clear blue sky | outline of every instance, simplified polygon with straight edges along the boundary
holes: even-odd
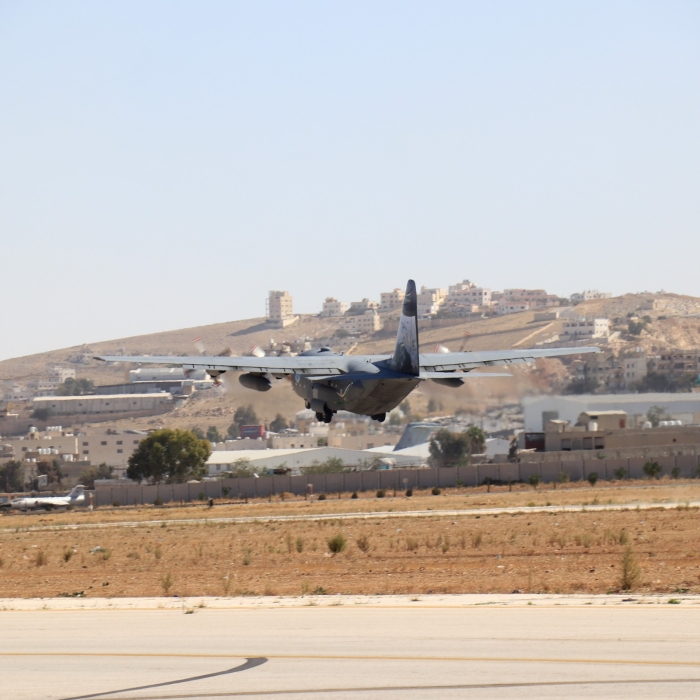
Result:
[[[0,325],[0,359],[109,338],[263,315],[268,289],[289,289],[299,312],[317,312],[326,294],[350,301],[403,285],[410,275],[420,284],[445,286],[467,277],[490,288],[541,287],[564,296],[587,287],[622,292],[662,289],[699,296],[700,210],[700,5],[696,2],[407,2],[25,2],[0,0]]]

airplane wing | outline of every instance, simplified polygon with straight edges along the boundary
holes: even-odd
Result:
[[[309,375],[319,374],[328,375],[342,374],[342,362],[347,361],[343,356],[335,355],[330,355],[326,357],[319,356],[245,357],[191,356],[97,356],[93,359],[109,362],[120,362],[124,361],[132,363],[165,364],[181,366],[185,369],[201,369],[221,372],[230,371],[236,371],[260,374],[286,375],[295,373]]]
[[[541,357],[554,357],[601,352],[598,347],[578,347],[576,348],[561,348],[514,350],[480,351],[440,353],[421,354],[419,359],[421,375],[425,373],[446,373],[483,367],[515,364],[530,363]]]

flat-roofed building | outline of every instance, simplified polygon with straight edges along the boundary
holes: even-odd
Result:
[[[349,303],[340,301],[332,297],[327,297],[324,301],[320,315],[322,317],[338,317],[343,316],[349,307]]]
[[[608,318],[596,318],[574,317],[563,320],[562,330],[560,337],[562,341],[571,341],[598,338],[608,338],[610,335],[610,324]]]
[[[271,326],[281,328],[288,326],[295,322],[299,318],[293,314],[293,301],[291,296],[288,291],[270,291],[267,301],[267,314],[266,323]]]
[[[152,393],[148,394],[91,395],[59,397],[40,397],[33,399],[34,409],[48,409],[52,415],[91,414],[108,414],[160,410],[172,407],[173,397],[170,393]]]
[[[382,292],[380,295],[380,308],[382,311],[386,311],[402,307],[405,296],[405,292],[401,288],[396,288],[390,292]]]

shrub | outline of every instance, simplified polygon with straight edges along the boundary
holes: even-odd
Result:
[[[671,475],[673,479],[677,479],[680,477],[680,473],[681,471],[679,467],[675,466],[671,471]]]
[[[534,473],[529,476],[528,483],[536,490],[541,481],[541,478],[539,474]]]
[[[328,593],[326,589],[320,586],[319,586],[313,590],[311,594],[318,595],[328,595]]]
[[[62,556],[65,563],[66,562],[67,563],[72,557],[74,553],[74,550],[70,547],[66,547],[63,552]]]
[[[631,546],[627,546],[624,551],[621,559],[620,590],[631,590],[637,585],[641,575],[642,574]]]
[[[155,547],[154,554],[154,555],[157,560],[160,560],[162,556],[162,549],[159,545]]]
[[[651,479],[654,478],[659,479],[662,471],[662,467],[658,462],[654,461],[649,461],[644,464],[643,469],[644,473]]]
[[[318,499],[319,501],[326,500],[326,497],[325,493],[322,493],[318,495]]]
[[[100,553],[101,558],[104,562],[105,561],[109,560],[111,556],[111,550],[107,549],[102,549]]]
[[[478,532],[472,533],[471,540],[473,548],[479,548],[482,542],[483,536],[481,531],[476,531]]]
[[[354,491],[351,496],[351,499],[357,499],[358,497],[358,495],[356,491]]]
[[[588,474],[587,479],[589,483],[591,486],[595,486],[596,483],[598,479],[598,473],[596,472],[592,472]]]
[[[409,488],[408,488],[405,493],[406,497],[412,497],[413,493],[413,489]]]
[[[433,487],[431,491],[432,495],[440,495],[441,491],[441,489],[440,488],[436,486],[437,487]]]
[[[153,505],[157,507],[162,506],[163,506],[163,500],[159,497],[157,497],[154,501]]]
[[[345,550],[347,544],[347,540],[341,532],[328,539],[327,543],[329,551],[334,554],[337,554]]]
[[[242,562],[244,566],[248,566],[251,564],[252,558],[252,553],[250,548],[246,548],[244,551],[243,561]]]
[[[407,537],[406,540],[406,549],[409,551],[414,551],[418,549],[419,545],[418,540],[412,537]]]
[[[362,534],[357,538],[356,543],[358,548],[365,554],[370,548],[370,544],[368,536],[366,534]]]
[[[627,472],[626,468],[622,467],[617,468],[613,471],[615,478],[619,480],[623,480],[627,478]]]
[[[229,487],[224,486],[223,488],[222,486],[222,493],[224,498],[228,498],[230,496],[231,492],[231,488]]]
[[[114,500],[112,504],[113,507],[120,507],[121,505],[121,504],[118,500]]]
[[[378,489],[376,493],[376,497],[379,498],[384,498],[386,494],[384,489]]]
[[[198,496],[199,500],[203,501],[206,500],[206,493],[204,492],[200,492]]]
[[[161,579],[161,585],[163,589],[165,595],[168,595],[169,591],[172,587],[174,583],[174,579],[171,572],[167,572]]]
[[[304,541],[301,537],[297,537],[295,544],[296,551],[300,554],[303,550],[304,546]]]
[[[562,472],[559,473],[559,481],[562,483],[569,483],[570,479],[570,477],[568,473],[562,471]]]
[[[48,562],[48,557],[45,551],[42,550],[37,552],[35,559],[35,563],[37,567],[45,566]]]

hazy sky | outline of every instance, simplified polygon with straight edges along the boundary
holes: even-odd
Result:
[[[700,5],[696,2],[466,2],[325,2],[31,2],[0,0],[0,358],[137,334],[263,315],[269,289],[289,289],[298,312],[317,312],[326,295],[348,300],[377,296],[413,277],[419,285],[444,286],[468,278],[491,288],[541,287],[564,296],[587,287],[618,293],[662,289],[700,296],[700,40]]]

